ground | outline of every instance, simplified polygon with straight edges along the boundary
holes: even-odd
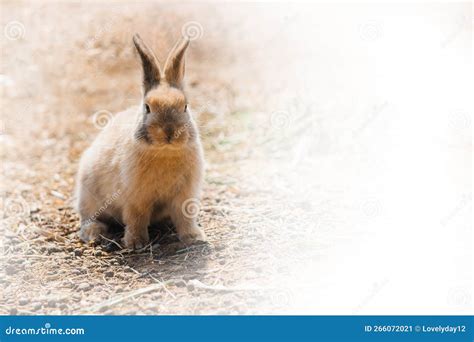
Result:
[[[0,314],[126,314],[425,313],[432,309],[442,309],[444,313],[466,313],[472,305],[471,285],[472,251],[470,172],[470,117],[464,92],[468,29],[464,21],[467,6],[420,8],[427,19],[420,27],[414,7],[401,8],[323,6],[306,8],[302,5],[226,4],[41,4],[2,3],[1,24],[3,28],[1,76],[2,236]],[[75,176],[80,155],[116,112],[140,102],[140,67],[130,41],[134,32],[139,32],[163,61],[171,45],[185,32],[193,36],[186,63],[187,93],[201,130],[206,158],[206,175],[198,222],[209,238],[208,244],[186,248],[179,243],[170,224],[153,228],[154,242],[141,252],[121,251],[111,242],[95,245],[83,244],[78,238],[79,220],[73,208]],[[427,81],[439,64],[451,70],[451,75],[437,74],[449,82],[436,86]],[[457,95],[447,99],[450,84],[457,85]],[[396,24],[399,17],[408,22],[402,29]],[[410,47],[411,59],[399,51]],[[399,69],[411,76],[407,85]]]

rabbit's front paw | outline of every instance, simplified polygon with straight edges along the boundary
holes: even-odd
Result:
[[[81,230],[80,228],[79,236],[82,241],[87,242],[96,240],[100,238],[100,235],[105,235],[107,232],[107,226],[103,223],[95,221],[93,221],[81,225]]]
[[[179,235],[179,239],[186,245],[190,245],[198,243],[202,243],[207,241],[207,237],[203,231],[197,228],[196,228],[191,231],[186,232],[185,234]]]
[[[144,232],[146,233],[138,234],[137,232],[133,232],[129,231],[126,227],[125,232],[126,230],[125,235],[123,239],[122,240],[123,243],[125,248],[136,250],[144,248],[149,242],[148,230]]]

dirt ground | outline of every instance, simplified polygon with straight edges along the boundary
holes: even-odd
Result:
[[[248,135],[234,134],[237,126],[246,124],[241,118],[258,109],[256,102],[263,94],[248,98],[255,89],[240,89],[248,76],[241,77],[234,67],[225,68],[237,59],[239,50],[229,42],[224,30],[191,21],[197,15],[201,21],[215,16],[212,6],[142,5],[27,5],[4,3],[1,24],[6,25],[15,17],[22,23],[9,28],[12,39],[2,39],[3,91],[2,108],[9,108],[3,120],[3,138],[2,225],[3,269],[0,313],[5,314],[90,314],[97,313],[122,314],[249,313],[259,307],[266,296],[270,308],[279,303],[273,300],[261,264],[269,256],[258,247],[261,237],[258,231],[252,231],[257,213],[268,214],[263,207],[252,213],[255,201],[265,201],[265,196],[254,197],[251,183],[242,180],[234,161],[251,152]],[[178,243],[171,226],[158,227],[151,247],[140,253],[124,253],[107,243],[96,246],[85,245],[77,239],[78,217],[72,208],[74,179],[80,154],[91,142],[113,112],[138,104],[140,93],[140,68],[131,45],[131,35],[137,31],[151,44],[161,60],[184,29],[196,35],[187,58],[188,93],[199,122],[207,159],[206,180],[199,219],[209,238],[209,245],[185,248]],[[231,211],[238,203],[239,211]]]
[[[404,89],[394,90],[391,80],[400,76],[386,71],[381,61],[403,63],[410,72],[412,63],[385,53],[395,45],[391,21],[398,13],[415,22],[417,9],[410,15],[401,8],[374,22],[375,11],[322,6],[312,12],[298,6],[254,4],[83,3],[79,4],[2,2],[1,26],[5,29],[1,42],[2,144],[0,314],[197,314],[360,313],[423,313],[433,307],[459,313],[472,307],[471,276],[466,273],[473,247],[465,243],[471,232],[468,214],[472,199],[465,187],[470,183],[470,119],[461,100],[443,107],[444,113],[454,114],[454,119],[433,115],[441,106],[430,106],[437,130],[414,149],[407,141],[420,141],[416,124],[424,122],[403,113],[418,109],[406,100],[422,84],[425,70]],[[170,224],[152,228],[153,244],[142,252],[123,252],[111,242],[87,246],[76,237],[80,222],[73,208],[74,179],[80,155],[115,113],[140,102],[140,68],[130,40],[136,31],[153,47],[161,61],[184,30],[193,37],[186,61],[187,92],[200,127],[207,162],[204,190],[200,206],[199,223],[207,233],[209,244],[185,248],[179,243]],[[442,23],[442,31],[433,35],[433,45],[419,49],[441,49],[448,60],[450,51],[463,48],[467,29],[457,21],[467,9],[461,5],[446,12],[438,8],[427,9],[429,21]],[[415,270],[427,260],[417,256],[429,226],[430,241],[423,253],[442,265],[460,264],[441,282],[427,270]],[[450,195],[431,201],[429,179],[443,189],[445,174],[456,180],[446,186]],[[452,80],[464,75],[460,62]],[[426,179],[423,172],[429,167],[437,170]],[[417,152],[422,150],[426,157],[420,166]],[[410,126],[400,145],[400,130]],[[401,187],[392,181],[401,177],[407,182]],[[410,164],[415,175],[406,173],[405,161]],[[425,293],[423,280],[435,285]],[[438,95],[435,88],[420,97]],[[412,294],[396,300],[401,290]],[[421,183],[412,184],[412,177],[424,179]],[[407,290],[407,277],[416,285]],[[434,209],[440,216],[428,220]],[[410,226],[424,227],[414,233]],[[405,38],[415,40],[412,31]],[[400,264],[412,265],[401,271]]]

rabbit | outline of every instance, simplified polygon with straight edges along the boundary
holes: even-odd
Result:
[[[186,38],[179,40],[169,54],[162,72],[155,55],[136,33],[133,37],[133,42],[140,58],[143,74],[143,97],[140,106],[119,113],[111,120],[81,157],[77,179],[76,196],[76,208],[80,216],[81,224],[79,235],[84,242],[96,240],[101,235],[107,236],[110,222],[126,226],[122,243],[126,249],[141,249],[149,243],[148,225],[167,217],[171,218],[179,238],[186,245],[206,241],[206,235],[196,222],[196,207],[199,202],[204,169],[203,151],[197,126],[191,114],[183,87],[185,65],[184,56],[190,40]]]

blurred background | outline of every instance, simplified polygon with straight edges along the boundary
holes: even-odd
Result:
[[[0,136],[1,170],[1,237],[0,314],[472,314],[472,95],[472,4],[340,4],[119,2],[2,2],[0,24],[2,29],[0,76],[1,106]],[[74,179],[81,154],[118,111],[139,104],[141,70],[130,39],[137,31],[153,49],[162,63],[175,41],[185,34],[192,40],[186,59],[187,94],[200,127],[207,163],[203,198],[199,204],[199,221],[209,237],[209,245],[186,249],[176,247],[172,229],[146,251],[131,254],[83,244],[77,238],[79,219],[72,208]]]

